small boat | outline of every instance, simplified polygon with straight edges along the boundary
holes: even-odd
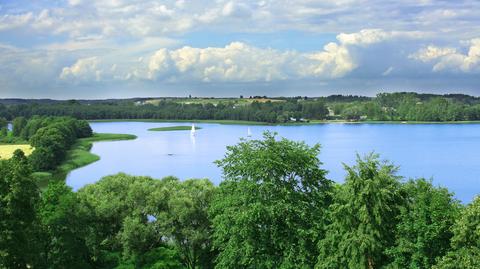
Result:
[[[252,133],[250,127],[248,127],[247,133],[247,137],[251,137],[252,135]]]
[[[196,125],[192,124],[191,133],[192,136],[195,136],[196,128],[195,130],[195,126]]]

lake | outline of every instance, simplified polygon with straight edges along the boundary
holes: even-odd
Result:
[[[172,175],[181,179],[196,178],[208,178],[217,184],[222,180],[221,170],[212,162],[223,157],[227,146],[237,144],[240,138],[247,136],[247,128],[251,129],[253,139],[261,138],[263,132],[267,130],[277,132],[279,136],[294,140],[301,140],[310,145],[320,143],[322,148],[319,158],[324,164],[323,168],[329,171],[328,178],[340,182],[344,181],[345,173],[342,162],[349,165],[354,164],[356,153],[365,154],[375,150],[384,159],[390,160],[400,167],[399,174],[407,178],[419,177],[432,178],[434,184],[446,187],[455,193],[457,198],[464,202],[470,202],[475,195],[480,193],[480,124],[339,124],[297,125],[293,126],[227,125],[200,123],[195,125],[203,128],[197,131],[193,138],[188,131],[154,132],[147,129],[156,127],[186,125],[191,123],[135,122],[91,122],[92,130],[99,133],[125,133],[137,135],[137,140],[102,142],[95,143],[90,151],[100,156],[102,160],[72,171],[67,178],[67,184],[76,190],[86,185],[97,181],[104,176],[122,172],[135,175],[144,175],[156,178]]]

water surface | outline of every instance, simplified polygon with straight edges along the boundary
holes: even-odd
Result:
[[[207,124],[196,124],[203,129],[197,130],[195,138],[191,136],[189,131],[156,132],[148,131],[149,128],[180,125],[192,125],[188,123],[121,122],[91,122],[94,132],[135,134],[139,137],[135,140],[93,143],[92,152],[100,156],[102,160],[73,171],[67,176],[67,184],[76,190],[87,184],[94,183],[102,177],[120,172],[136,175],[146,175],[158,178],[173,175],[181,179],[194,178],[208,178],[217,184],[222,180],[221,172],[212,161],[224,157],[226,145],[235,145],[241,137],[246,137],[248,126],[253,134],[252,139],[261,138],[263,132],[267,130],[277,132],[280,136],[295,140],[302,140],[311,145],[321,143],[322,149],[319,158],[324,163],[323,168],[329,171],[328,178],[342,183],[345,174],[342,163],[354,164],[356,153],[365,154],[374,151],[380,154],[382,158],[389,159],[400,167],[399,174],[407,178],[414,177],[432,178],[434,184],[444,186],[455,192],[457,198],[468,203],[475,195],[480,193],[480,124],[328,124],[293,126],[258,126]]]

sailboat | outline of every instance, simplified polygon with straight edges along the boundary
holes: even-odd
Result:
[[[192,124],[191,133],[192,136],[195,136],[196,128],[195,130],[195,126],[196,125]]]
[[[251,137],[252,135],[252,133],[250,127],[248,127],[247,133],[247,137]]]

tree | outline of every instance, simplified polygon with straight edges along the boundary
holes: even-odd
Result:
[[[187,268],[211,268],[214,259],[211,249],[211,223],[208,217],[207,210],[213,195],[214,187],[212,183],[207,180],[189,180],[182,182],[173,177],[168,177],[158,181],[148,177],[136,177],[123,174],[106,177],[94,184],[85,187],[78,191],[81,208],[89,222],[90,229],[86,239],[89,248],[98,267],[114,267],[120,264],[143,264],[147,253],[158,253],[159,248],[173,251],[175,255],[165,255],[169,257],[176,257],[177,264],[181,264]],[[119,255],[119,259],[113,258]]]
[[[122,256],[122,260],[127,260],[136,257],[150,249],[161,246],[163,234],[154,231],[154,225],[148,221],[148,216],[152,214],[147,203],[153,190],[159,187],[160,182],[147,177],[136,177],[123,174],[114,175],[106,177],[94,184],[86,186],[78,191],[78,196],[80,211],[87,222],[88,230],[86,236],[86,242],[93,259],[99,268],[105,263],[111,253],[118,253]]]
[[[213,263],[215,256],[212,250],[212,244],[211,240],[212,232],[211,222],[209,217],[208,212],[215,189],[214,185],[208,179],[193,179],[182,182],[175,178],[168,179],[164,179],[166,185],[164,188],[155,190],[152,194],[152,205],[163,205],[153,210],[156,219],[155,224],[171,239],[177,252],[180,256],[184,266],[191,269],[200,268],[213,268]],[[159,191],[165,193],[165,188],[169,190],[167,209],[163,208],[164,202],[156,200],[159,198],[164,199]]]
[[[330,223],[327,228],[326,237],[320,242],[317,268],[379,268],[388,263],[384,250],[393,245],[396,225],[396,217],[403,200],[400,193],[400,185],[399,178],[396,174],[397,168],[392,164],[380,161],[377,155],[372,153],[362,158],[358,155],[356,165],[350,167],[345,165],[347,176],[344,184],[336,189],[334,202],[330,207]]]
[[[472,203],[467,206],[461,213],[460,216],[452,228],[454,235],[451,241],[452,250],[448,252],[446,256],[444,256],[434,268],[439,269],[462,268],[469,269],[480,268],[480,196],[477,196]]]
[[[22,131],[25,127],[27,123],[27,121],[25,117],[16,117],[13,121],[12,123],[13,127],[13,136],[18,137],[21,135]]]
[[[323,237],[324,209],[330,202],[329,193],[331,182],[325,178],[326,171],[320,169],[321,162],[317,158],[320,146],[309,147],[304,142],[295,142],[285,139],[275,140],[275,134],[266,132],[263,140],[243,140],[236,146],[227,147],[227,153],[224,159],[216,162],[223,170],[224,179],[216,193],[211,209],[214,231],[214,246],[219,252],[216,268],[312,268],[316,257],[318,240]]]
[[[39,252],[37,248],[38,224],[36,216],[36,208],[39,196],[39,192],[34,182],[29,176],[31,171],[26,158],[22,151],[16,150],[12,158],[8,160],[4,160],[0,161],[0,268],[25,268],[29,265],[33,265],[37,262],[36,257]]]
[[[437,258],[443,256],[450,248],[450,240],[452,236],[451,227],[458,215],[460,207],[459,203],[447,189],[433,186],[430,182],[424,179],[419,179],[415,181],[411,180],[404,185],[403,189],[407,197],[407,202],[401,209],[399,217],[400,221],[397,226],[396,233],[397,233],[395,246],[389,250],[389,254],[393,259],[392,268],[431,268],[435,263]]]
[[[92,136],[93,132],[88,122],[84,120],[77,120],[76,123],[76,137],[79,138],[89,137]]]
[[[88,252],[84,241],[85,235],[85,224],[80,215],[78,210],[79,206],[76,196],[64,182],[51,182],[48,187],[42,194],[39,210],[39,216],[43,232],[45,235],[45,263],[50,268],[76,268],[81,269],[86,268],[90,268]]]
[[[5,118],[1,118],[0,116],[0,137],[6,137],[8,133],[8,122]]]

